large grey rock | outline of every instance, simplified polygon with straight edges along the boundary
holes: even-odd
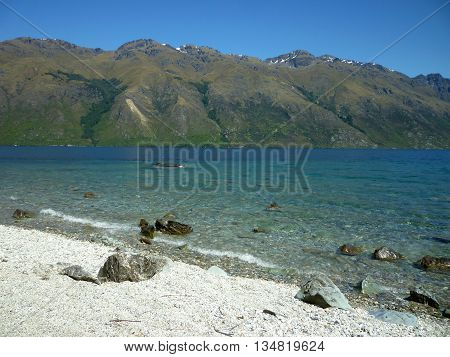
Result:
[[[214,275],[223,277],[227,277],[228,275],[225,271],[220,268],[216,266],[212,266],[206,271],[209,273]]]
[[[351,310],[352,308],[349,304],[347,299],[333,282],[327,277],[324,275],[320,274],[313,277],[303,285],[294,297],[307,303],[316,305],[323,308],[334,307],[346,310]]]
[[[361,292],[366,295],[371,296],[375,296],[390,291],[390,289],[378,283],[375,279],[370,276],[367,276],[366,278],[362,280],[361,285]]]
[[[62,274],[68,276],[73,279],[79,281],[83,281],[90,282],[98,284],[100,284],[99,279],[88,272],[85,271],[81,266],[77,265],[74,265],[67,267],[62,270]]]
[[[377,309],[369,312],[369,314],[379,320],[390,323],[406,325],[407,326],[417,326],[418,320],[416,316],[412,314],[390,310],[381,309]]]
[[[162,258],[150,257],[140,255],[123,253],[118,253],[108,257],[108,258],[98,273],[98,278],[102,283],[110,281],[115,282],[122,282],[127,281],[136,282],[149,279],[162,269],[166,262]]]
[[[437,309],[439,309],[440,305],[435,296],[426,290],[422,287],[415,287],[414,289],[410,290],[410,295],[406,299],[406,300],[428,305]]]

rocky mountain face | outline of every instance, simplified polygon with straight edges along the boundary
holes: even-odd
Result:
[[[450,81],[437,74],[412,78],[379,65],[342,59],[329,55],[317,57],[301,50],[265,60],[239,55],[227,55],[208,47],[187,45],[177,48],[151,40],[137,40],[124,44],[114,51],[84,48],[60,40],[18,39],[0,42],[0,145],[116,145],[190,143],[198,144],[217,143],[233,145],[289,143],[298,145],[309,144],[318,147],[435,147],[448,148],[450,144]]]

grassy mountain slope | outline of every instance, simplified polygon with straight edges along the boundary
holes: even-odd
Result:
[[[246,56],[225,55],[211,48],[187,45],[177,49],[151,40],[139,40],[124,44],[115,51],[82,48],[63,41],[21,38],[0,43],[0,144],[45,145],[61,144],[84,145],[118,145],[180,143],[272,144],[277,143],[309,144],[327,147],[450,147],[450,81],[438,75],[419,76],[411,78],[378,65],[358,63],[329,56],[316,57],[305,51],[297,51],[264,61]]]

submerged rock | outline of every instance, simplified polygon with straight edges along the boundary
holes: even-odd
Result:
[[[345,244],[341,246],[340,245],[339,249],[342,254],[352,256],[357,255],[363,252],[363,248],[361,247],[351,245],[347,244]]]
[[[252,229],[253,233],[269,233],[269,229],[262,227],[256,227]]]
[[[390,289],[380,284],[374,280],[371,276],[367,276],[366,278],[361,281],[361,292],[366,295],[370,296],[374,296],[378,295],[382,293],[388,292],[391,290]]]
[[[85,192],[84,194],[84,198],[94,198],[96,196],[94,192]]]
[[[166,162],[158,162],[153,165],[157,167],[174,168],[183,168],[183,166],[182,164]]]
[[[322,274],[314,276],[303,285],[295,296],[295,298],[303,301],[323,308],[334,307],[346,310],[351,310],[352,308],[349,304],[347,299],[333,282],[329,278]]]
[[[442,313],[443,317],[450,318],[450,308],[446,308]]]
[[[229,275],[225,272],[225,271],[220,268],[216,266],[212,266],[206,271],[209,273],[218,276],[225,277]]]
[[[368,313],[377,319],[385,322],[404,325],[409,326],[415,326],[418,324],[418,320],[416,316],[412,314],[390,310],[380,309],[379,309],[368,312]]]
[[[450,260],[449,258],[441,257],[435,257],[427,255],[422,258],[418,263],[421,267],[427,270],[445,270],[450,269]]]
[[[151,238],[144,236],[143,235],[140,239],[141,244],[142,243],[149,244],[149,245],[153,243],[152,242]]]
[[[88,272],[85,271],[81,266],[77,265],[74,265],[67,267],[62,270],[62,274],[68,276],[73,279],[78,281],[82,281],[91,282],[96,284],[100,284],[99,279]]]
[[[281,208],[276,202],[272,202],[267,208],[267,210],[280,210]]]
[[[127,281],[136,282],[149,279],[162,269],[165,264],[163,259],[132,254],[120,253],[109,256],[97,275],[101,283],[110,281],[113,282],[122,282]]]
[[[387,261],[392,261],[399,260],[404,258],[404,256],[397,252],[391,249],[384,246],[379,248],[374,251],[374,258],[378,260]]]
[[[410,290],[410,296],[406,298],[406,300],[428,305],[437,309],[439,309],[440,305],[437,300],[432,294],[421,287],[417,287],[412,290]]]
[[[31,212],[19,209],[16,209],[13,214],[12,217],[16,219],[31,218],[32,218],[33,214]]]
[[[193,230],[191,226],[178,222],[170,220],[164,219],[165,218],[156,220],[155,225],[155,229],[165,234],[178,235],[185,235],[191,233]]]

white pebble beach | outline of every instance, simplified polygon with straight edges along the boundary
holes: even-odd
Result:
[[[96,275],[108,256],[114,253],[114,247],[88,242],[75,240],[61,235],[0,225],[0,336],[228,336],[447,336],[450,331],[430,318],[419,318],[418,326],[410,327],[382,322],[369,315],[367,311],[358,308],[353,311],[346,311],[333,308],[324,309],[304,303],[294,298],[299,287],[268,281],[227,276],[218,276],[199,267],[171,261],[151,279],[139,282],[107,283],[99,285],[88,282],[76,281],[60,273],[61,263],[80,266]],[[263,313],[264,309],[274,312],[276,316]]]

